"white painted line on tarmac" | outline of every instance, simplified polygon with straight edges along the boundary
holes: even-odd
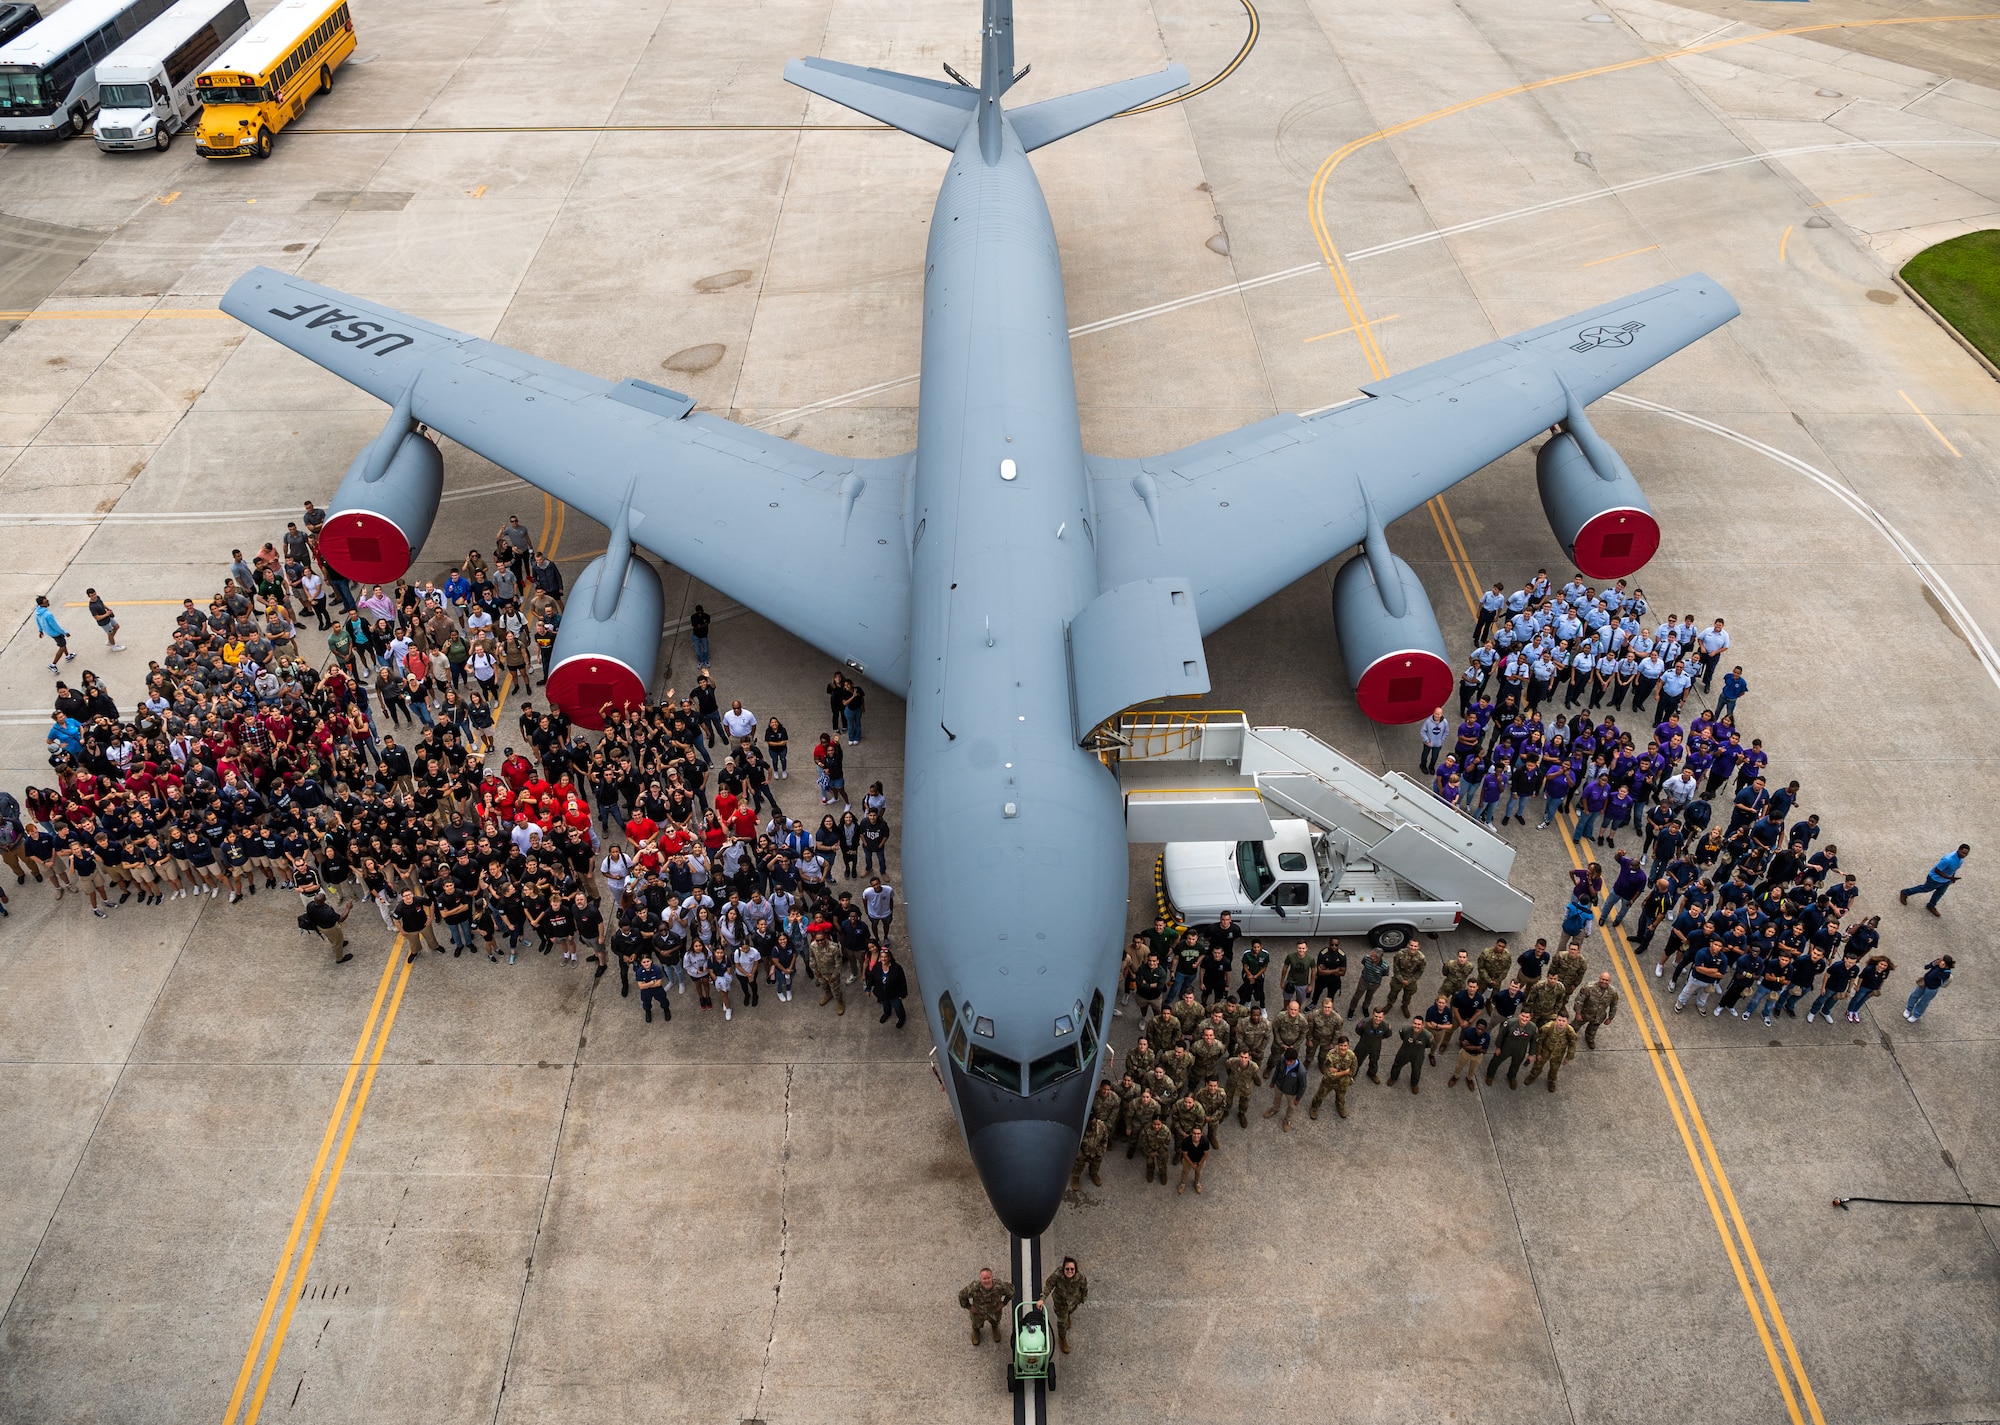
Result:
[[[1775,460],[1830,493],[1875,529],[1891,546],[1946,609],[1996,686],[2000,688],[2000,651],[1946,581],[1900,530],[1850,487],[1796,456],[1708,419],[1671,407],[1617,391],[1603,398],[1673,419],[1716,435]]]
[[[1898,148],[2000,148],[2000,140],[1912,140],[1859,141],[1813,145],[1752,153],[1559,198],[1382,243],[1345,254],[1350,262],[1397,252],[1463,234],[1658,185],[1773,160],[1820,153]],[[1069,332],[1072,340],[1326,270],[1324,262],[1314,261],[1073,327]],[[752,423],[754,428],[766,429],[918,382],[918,374],[909,374],[781,412]]]

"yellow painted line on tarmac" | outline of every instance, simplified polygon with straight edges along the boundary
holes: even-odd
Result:
[[[403,956],[395,988],[377,1035],[363,1076],[303,1247],[281,1315],[274,1330],[254,1392],[242,1418],[242,1425],[256,1425],[297,1305],[302,1298],[308,1272],[336,1190],[410,976],[413,957]],[[404,941],[400,934],[393,943],[389,964],[395,966]]]
[[[1797,1394],[1803,1395],[1815,1425],[1825,1425],[1794,1345],[1682,1069],[1650,991],[1644,984],[1645,972],[1621,930],[1600,924],[1597,929],[1611,955],[1612,965],[1640,1027],[1650,1061],[1670,1109],[1777,1384],[1793,1425],[1803,1425]],[[1587,863],[1573,837],[1568,816],[1558,812],[1556,823],[1573,865],[1580,869]],[[1760,1298],[1783,1342],[1785,1356],[1797,1378],[1799,1391],[1796,1395],[1759,1302]],[[1758,1281],[1755,1293],[1744,1267],[1746,1258]],[[1741,1253],[1729,1227],[1732,1222],[1743,1246]],[[1727,1217],[1718,1198],[1718,1190],[1728,1206]]]
[[[1346,334],[1355,330],[1354,325],[1313,336],[1304,339],[1304,343],[1308,344],[1332,337]],[[1380,318],[1372,319],[1370,325],[1379,325],[1399,319],[1401,314],[1393,314]]]
[[[176,190],[167,194],[156,197],[155,201],[162,205],[169,205],[175,201],[181,194],[180,190]]]
[[[1660,250],[1661,244],[1654,244],[1649,246],[1598,259],[1582,264],[1586,268],[1608,264],[1632,256]]]
[[[393,944],[335,1104],[278,1263],[251,1342],[226,1409],[223,1425],[234,1425],[246,1391],[264,1351],[267,1334],[303,1232],[321,1184],[321,1178],[347,1110],[350,1095],[375,1034],[378,1016],[399,960],[403,940],[399,935]]]
[[[546,550],[554,523],[554,512],[555,502],[550,494],[543,492],[544,508],[543,520],[540,534],[535,547]]]
[[[1944,447],[1956,458],[1962,458],[1962,454],[1954,444],[1948,440],[1930,418],[1905,391],[1899,390],[1898,394]]]
[[[1649,991],[1643,994],[1643,972],[1621,930],[1600,928],[1628,999],[1634,1000],[1633,1017],[1653,1026],[1644,1033],[1659,1081],[1704,1194],[1793,1425],[1806,1425],[1799,1406],[1801,1399],[1814,1425],[1826,1425],[1789,1330],[1695,1099]],[[1433,515],[1462,590],[1478,589],[1479,581],[1442,495],[1433,500]],[[1583,865],[1566,821],[1557,819],[1573,864]],[[1477,614],[1477,600],[1468,593],[1467,610]]]
[[[488,190],[488,185],[482,184],[467,191],[469,197],[476,199],[481,198]]]
[[[1352,323],[1364,356],[1378,380],[1389,373],[1343,261],[1326,225],[1325,189],[1334,171],[1357,151],[1404,132],[1493,102],[1576,81],[1785,36],[1839,29],[2000,20],[2000,12],[1943,16],[1903,16],[1869,20],[1838,21],[1766,31],[1674,49],[1503,88],[1390,125],[1349,141],[1323,161],[1309,188],[1309,216],[1325,262]]]
[[[167,319],[211,319],[226,318],[228,314],[219,310],[199,309],[154,309],[150,310],[66,310],[44,311],[0,311],[0,321],[136,320]]]
[[[553,562],[556,558],[556,552],[561,542],[566,521],[567,507],[563,502],[555,502],[555,522],[553,532],[548,539],[545,554]]]
[[[1778,259],[1781,264],[1785,262],[1789,238],[1794,229],[1793,225],[1787,225],[1781,236],[1778,253]]]
[[[1261,27],[1260,17],[1251,0],[1239,0],[1247,16],[1248,28],[1245,39],[1236,54],[1216,75],[1204,83],[1186,91],[1127,110],[1122,116],[1136,115],[1183,103],[1213,89],[1228,79],[1244,62],[1259,39]]]

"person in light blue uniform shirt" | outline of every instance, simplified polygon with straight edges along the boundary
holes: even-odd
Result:
[[[1723,619],[1716,617],[1711,628],[1700,633],[1697,638],[1699,649],[1704,694],[1712,691],[1713,678],[1720,658],[1731,646],[1730,637],[1725,628]]]
[[[1694,680],[1678,658],[1661,678],[1657,713],[1663,721],[1678,710],[1681,700]]]
[[[1937,910],[1938,903],[1949,887],[1959,879],[1962,867],[1971,850],[1970,844],[1961,843],[1955,850],[1942,856],[1928,873],[1924,883],[1899,891],[1899,902],[1906,905],[1911,896],[1928,893],[1926,908],[1933,916],[1942,914]]]
[[[1506,599],[1503,585],[1497,584],[1480,596],[1479,611],[1472,640],[1476,645],[1484,640],[1499,615],[1506,607]]]

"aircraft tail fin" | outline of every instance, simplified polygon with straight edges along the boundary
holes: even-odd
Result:
[[[785,72],[786,81],[945,149],[954,151],[979,105],[980,91],[963,85],[815,58],[788,62]]]
[[[784,73],[788,82],[948,150],[956,151],[970,124],[977,123],[982,153],[988,163],[997,162],[1001,146],[1002,98],[1028,70],[1014,68],[1013,0],[983,0],[980,83],[974,87],[945,65],[955,83],[813,58],[789,62]],[[1190,82],[1186,69],[1177,63],[1162,71],[1028,105],[1007,115],[1025,150],[1031,151],[1182,88]]]
[[[1025,150],[1032,151],[1150,101],[1163,97],[1187,86],[1191,78],[1184,67],[1176,63],[1164,71],[1117,82],[1035,103],[1011,112],[1008,118]]]

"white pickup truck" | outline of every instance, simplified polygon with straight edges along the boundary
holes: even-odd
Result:
[[[1459,902],[1431,900],[1418,888],[1368,861],[1344,861],[1327,832],[1301,819],[1272,818],[1274,835],[1267,841],[1169,843],[1161,859],[1159,881],[1168,916],[1190,924],[1212,923],[1226,910],[1247,935],[1259,937],[1365,936],[1370,944],[1386,950],[1400,949],[1420,932],[1443,932],[1457,927],[1463,910]]]

